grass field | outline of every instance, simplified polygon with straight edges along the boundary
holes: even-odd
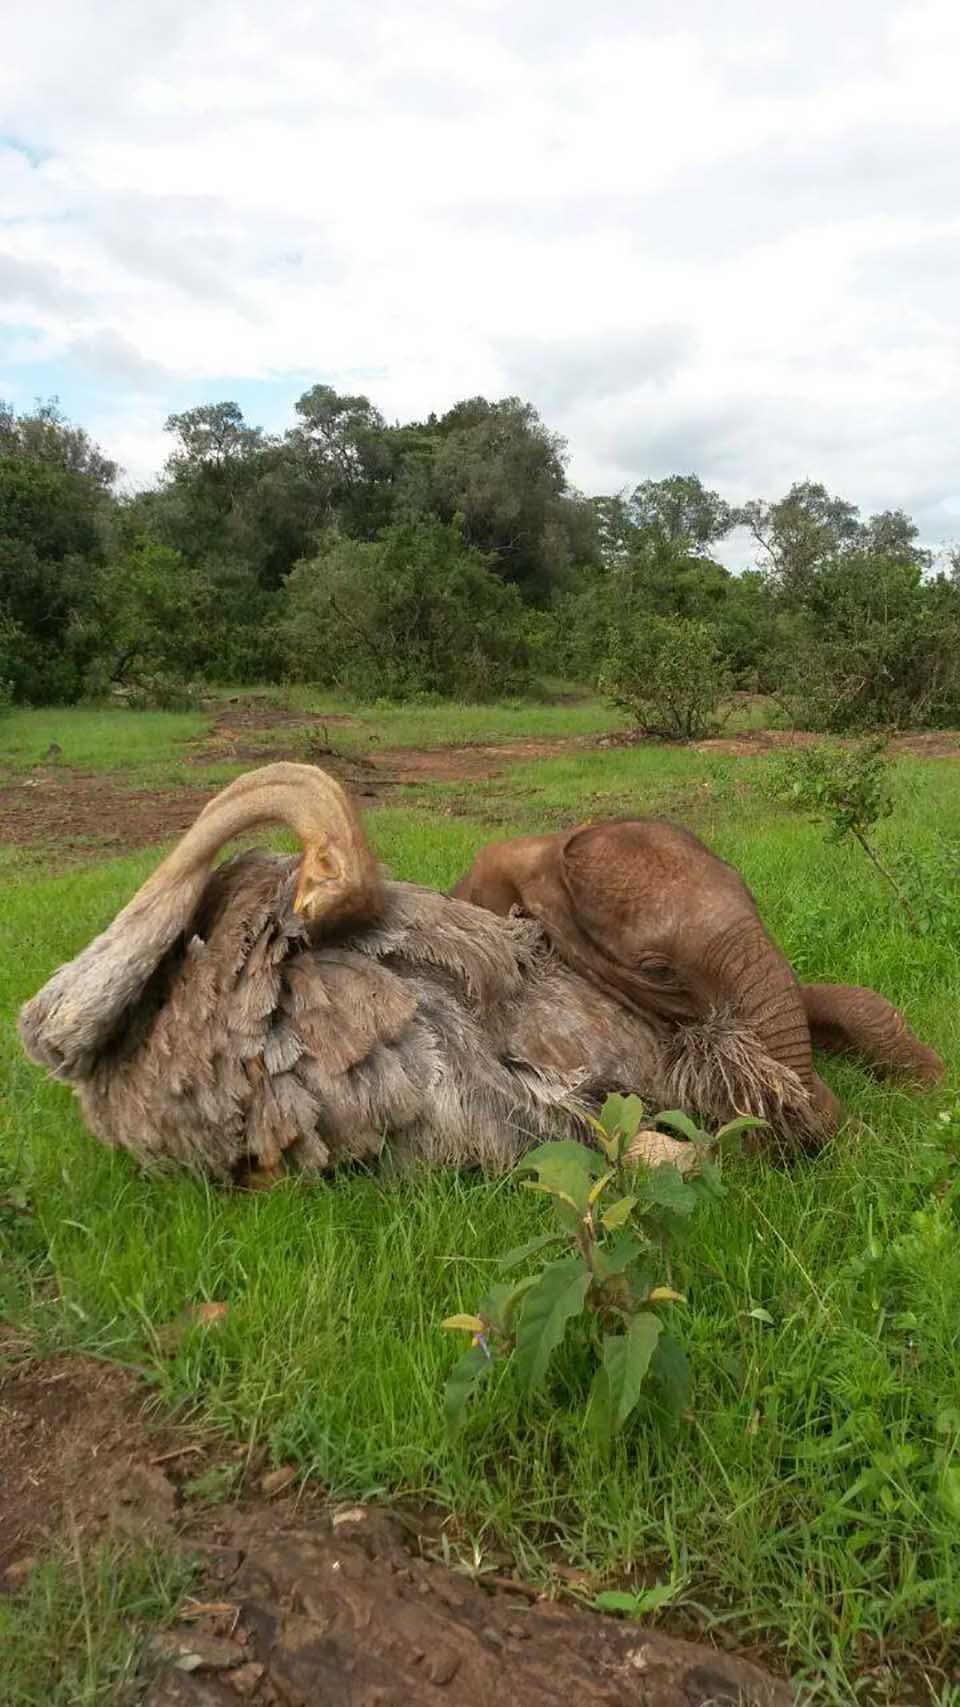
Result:
[[[620,807],[671,809],[743,870],[769,925],[804,978],[870,983],[905,1006],[916,1029],[948,1058],[947,1087],[925,1097],[877,1084],[852,1063],[823,1064],[852,1120],[823,1156],[785,1172],[755,1160],[730,1163],[724,1204],[704,1216],[681,1278],[688,1303],[674,1311],[694,1376],[690,1415],[677,1426],[643,1413],[606,1460],[583,1428],[578,1369],[568,1364],[547,1396],[522,1403],[508,1375],[486,1394],[456,1446],[444,1437],[440,1388],[456,1349],[438,1325],[446,1313],[475,1305],[497,1254],[539,1230],[544,1211],[514,1183],[442,1174],[411,1180],[355,1173],[330,1181],[292,1181],[267,1194],[227,1196],[184,1178],[148,1179],[86,1138],[71,1097],[22,1060],[10,1024],[19,1003],[111,917],[157,860],[157,848],[49,875],[0,878],[0,999],[5,1093],[0,1111],[0,1308],[48,1350],[71,1346],[142,1368],[160,1400],[298,1465],[335,1493],[427,1501],[454,1513],[463,1544],[510,1546],[518,1571],[545,1577],[558,1560],[582,1568],[599,1587],[658,1579],[675,1585],[666,1620],[678,1629],[722,1625],[808,1686],[815,1701],[960,1702],[945,1676],[960,1663],[960,1101],[960,905],[944,892],[942,929],[909,936],[857,848],[826,846],[820,828],[771,808],[756,786],[766,760],[724,761],[655,748],[572,754],[515,767],[475,792],[470,817],[440,811],[456,785],[426,784],[412,805],[376,810],[368,822],[378,850],[397,874],[446,887],[490,833],[502,834]],[[75,712],[66,714],[20,713],[0,725],[0,746],[13,766],[54,738],[77,767],[166,765],[200,729],[191,716]],[[882,845],[940,868],[943,844],[960,844],[960,769],[950,762],[903,760],[898,767],[899,812],[881,828]],[[391,725],[391,743],[476,740],[482,716],[433,708]],[[190,1301],[227,1302],[224,1327],[165,1353],[156,1333]],[[518,736],[543,731],[544,706],[518,710]],[[3,1215],[3,1189],[27,1195],[34,1217]],[[579,710],[577,735],[604,727],[601,707]],[[504,739],[502,708],[482,733]]]

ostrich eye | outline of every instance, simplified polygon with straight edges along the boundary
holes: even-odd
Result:
[[[638,962],[638,970],[643,977],[658,983],[668,983],[674,981],[674,969],[668,961],[657,957],[647,957]]]

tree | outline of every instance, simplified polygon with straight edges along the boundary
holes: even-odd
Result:
[[[108,487],[117,470],[80,429],[67,425],[54,402],[41,405],[31,414],[17,416],[9,406],[0,405],[0,609],[22,638],[11,659],[13,690],[17,699],[56,701],[76,697],[91,645],[89,619],[93,608],[95,571],[103,561],[107,514],[114,503]]]
[[[566,492],[563,440],[546,429],[533,406],[511,396],[493,404],[479,397],[460,403],[436,424],[437,441],[432,474],[432,506],[443,521],[461,516],[465,541],[492,555],[498,573],[519,587],[527,600],[545,602],[575,564],[597,557],[589,505]]]
[[[262,442],[262,429],[248,427],[239,406],[231,400],[217,403],[200,405],[178,414],[170,414],[164,430],[175,435],[178,443],[168,462],[168,469],[175,474],[218,476],[228,485],[230,472],[240,466]]]
[[[330,533],[317,556],[299,563],[287,581],[283,631],[293,671],[301,677],[358,694],[402,699],[426,692],[476,699],[516,690],[528,667],[522,607],[516,589],[505,585],[490,569],[487,559],[464,541],[459,526],[422,518],[392,525],[377,542],[353,540],[339,533]]]
[[[697,475],[672,475],[658,481],[646,480],[634,489],[627,507],[628,518],[640,532],[660,534],[672,544],[701,552],[730,532],[735,522],[735,512],[716,492],[706,489]]]
[[[802,604],[819,569],[839,552],[859,542],[862,530],[857,507],[845,500],[831,496],[822,484],[806,481],[794,485],[784,498],[773,504],[752,500],[735,513],[736,521],[748,528],[764,553],[772,580],[781,598],[788,604]]]
[[[901,555],[888,556],[865,547],[845,553],[824,566],[810,584],[784,672],[785,697],[794,720],[801,726],[838,731],[951,723],[960,715],[960,598],[945,576],[925,581],[920,562]]]
[[[221,623],[212,585],[174,549],[143,537],[99,572],[97,587],[100,627],[99,652],[110,682],[137,682],[158,673],[177,679],[187,678],[216,655]]]

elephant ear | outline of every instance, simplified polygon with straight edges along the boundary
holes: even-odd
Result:
[[[598,955],[617,964],[629,964],[636,932],[643,929],[644,895],[660,895],[671,877],[676,875],[676,864],[651,842],[649,827],[635,821],[591,825],[572,832],[560,850],[560,872],[571,918],[578,932]]]

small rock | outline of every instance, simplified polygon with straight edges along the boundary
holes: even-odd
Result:
[[[437,1652],[431,1656],[426,1668],[427,1675],[433,1684],[439,1686],[444,1686],[452,1681],[460,1667],[460,1658],[457,1654],[450,1652]]]
[[[242,1647],[230,1639],[208,1635],[196,1630],[182,1627],[159,1633],[152,1641],[151,1648],[155,1654],[186,1673],[201,1670],[224,1670],[239,1666],[246,1658]]]
[[[3,1579],[14,1588],[21,1587],[37,1564],[37,1558],[32,1555],[26,1555],[6,1568]]]
[[[368,1519],[368,1513],[366,1508],[355,1506],[338,1511],[332,1516],[331,1525],[333,1529],[337,1530],[346,1525],[362,1524]]]
[[[229,1681],[234,1689],[242,1696],[248,1698],[254,1694],[260,1681],[264,1675],[264,1666],[257,1662],[250,1662],[231,1672]]]
[[[296,1469],[290,1465],[286,1465],[269,1472],[260,1479],[260,1490],[266,1498],[271,1498],[282,1492],[292,1484],[296,1477]]]

